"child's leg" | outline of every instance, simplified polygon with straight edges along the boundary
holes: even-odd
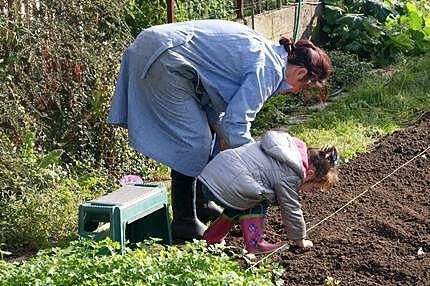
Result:
[[[196,210],[198,218],[204,223],[211,221],[215,221],[217,217],[219,217],[223,211],[221,207],[212,199],[213,195],[211,198],[207,198],[207,193],[210,190],[205,190],[208,188],[199,180],[197,180],[196,185]]]
[[[281,245],[275,244],[270,244],[264,240],[265,224],[265,220],[268,209],[268,205],[267,202],[264,202],[251,209],[247,211],[247,213],[242,215],[239,217],[241,229],[243,234],[247,251],[254,254],[270,252],[277,249]]]
[[[208,245],[220,243],[224,240],[228,233],[234,225],[234,220],[229,217],[223,213],[209,226],[209,227],[205,232],[203,236],[203,239],[207,241],[206,242]]]
[[[222,242],[236,222],[238,222],[241,216],[250,215],[263,215],[267,214],[268,204],[264,202],[251,209],[245,210],[238,210],[230,208],[224,208],[223,212],[209,227],[204,234],[203,239],[205,239],[208,245]]]
[[[258,216],[262,216],[266,217],[268,211],[269,205],[267,201],[263,201],[254,207],[245,211],[242,212],[241,216],[243,216],[250,215],[250,216],[254,215]]]
[[[223,212],[209,227],[205,232],[203,238],[207,243],[209,245],[213,244],[220,243],[224,240],[228,233],[237,221],[239,217],[242,213],[242,211],[235,210],[233,209],[225,208]]]
[[[202,188],[203,193],[207,199],[214,202],[220,206],[224,208],[221,214],[208,228],[203,235],[203,239],[206,240],[208,245],[222,242],[227,235],[230,230],[237,221],[239,216],[243,212],[241,211],[232,209],[228,207],[218,200],[208,188]]]

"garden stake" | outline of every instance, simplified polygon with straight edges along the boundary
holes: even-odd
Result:
[[[340,208],[320,221],[306,230],[307,233],[330,218],[332,217],[343,209],[362,196],[370,190],[375,187],[398,171],[400,169],[407,165],[417,158],[425,153],[430,149],[430,144],[428,147],[418,154],[409,160],[398,167],[393,171],[374,184],[370,187],[349,201]],[[247,271],[252,268],[259,264],[263,261],[279,251],[288,245],[287,242],[276,249],[272,252],[268,254],[247,268],[246,271]]]

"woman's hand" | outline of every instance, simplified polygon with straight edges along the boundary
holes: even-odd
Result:
[[[225,140],[220,128],[220,125],[216,123],[212,123],[214,124],[211,124],[211,128],[218,138],[220,147],[220,151],[222,151],[230,148],[230,147],[226,140]]]
[[[230,148],[230,146],[228,144],[224,139],[225,138],[220,138],[219,143],[220,147],[220,151],[223,151]]]

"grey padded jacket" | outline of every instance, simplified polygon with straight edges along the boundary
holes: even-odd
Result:
[[[222,203],[234,209],[243,210],[251,208],[265,200],[279,205],[287,236],[292,240],[303,239],[306,235],[305,223],[298,196],[298,190],[303,183],[305,171],[299,151],[292,137],[285,132],[273,131],[267,131],[259,142],[250,143],[234,149],[225,150],[216,156],[203,170],[199,178]]]

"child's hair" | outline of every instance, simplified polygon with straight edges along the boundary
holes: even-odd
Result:
[[[314,183],[320,186],[321,189],[325,190],[329,190],[338,183],[338,170],[337,166],[339,165],[338,152],[335,146],[327,146],[322,148],[308,148],[308,158],[309,164],[315,168],[315,176],[310,179],[307,183]]]

